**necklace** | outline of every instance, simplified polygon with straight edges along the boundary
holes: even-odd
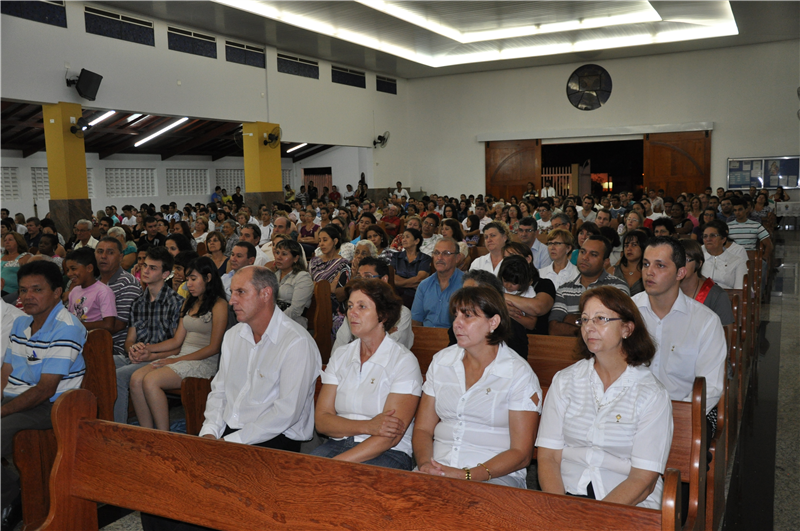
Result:
[[[621,397],[627,391],[628,387],[623,387],[620,393],[607,402],[601,404],[601,399],[597,397],[595,388],[594,383],[590,383],[592,390],[594,399],[596,403],[598,411],[604,407],[607,406],[615,401]]]

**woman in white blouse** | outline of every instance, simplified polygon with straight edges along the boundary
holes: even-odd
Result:
[[[703,231],[703,251],[705,259],[702,269],[703,276],[710,278],[721,287],[727,289],[741,289],[743,285],[743,277],[748,272],[746,260],[729,249],[725,249],[728,238],[728,225],[718,219],[707,223]]]
[[[469,270],[474,270],[478,269],[487,271],[496,275],[503,260],[503,248],[510,239],[510,233],[506,224],[500,221],[495,221],[486,225],[483,232],[485,245],[489,253],[479,257],[472,262]]]
[[[584,359],[557,373],[547,393],[537,438],[539,482],[543,491],[560,494],[568,494],[624,504],[660,509],[663,486],[661,475],[665,470],[672,439],[672,407],[667,391],[647,367],[655,354],[656,348],[634,303],[623,291],[605,285],[583,292],[580,303]]]
[[[317,431],[331,438],[310,454],[340,460],[406,470],[412,469],[411,426],[421,393],[422,377],[416,357],[407,349],[388,336],[386,327],[396,322],[400,315],[402,304],[387,283],[376,279],[356,279],[347,285],[347,313],[351,331],[357,339],[335,351],[322,375],[323,386],[316,404],[315,419]]]
[[[541,408],[542,394],[538,379],[527,362],[505,345],[504,340],[511,333],[511,322],[503,297],[494,289],[487,287],[466,287],[455,293],[450,302],[450,311],[456,317],[452,327],[458,343],[437,353],[429,366],[415,422],[413,438],[414,453],[420,473],[526,488],[526,468],[530,461]]]
[[[547,247],[552,263],[539,271],[541,278],[550,279],[556,290],[562,285],[566,283],[571,282],[579,275],[579,271],[576,265],[572,264],[570,260],[571,254],[574,247],[574,238],[570,231],[563,229],[554,229],[549,232],[547,239]]]

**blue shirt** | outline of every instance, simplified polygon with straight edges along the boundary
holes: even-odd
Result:
[[[87,331],[78,318],[73,315],[61,304],[57,304],[48,316],[42,328],[32,335],[30,327],[33,322],[33,317],[28,315],[18,317],[13,324],[8,348],[5,357],[5,363],[12,364],[12,371],[3,394],[5,398],[18,396],[38,384],[42,374],[58,374],[63,376],[54,395],[49,400],[53,403],[64,391],[80,388],[85,370],[85,365],[82,352],[87,336]]]
[[[531,251],[533,256],[533,265],[538,270],[546,267],[552,264],[552,260],[550,257],[547,246],[537,239],[534,239],[534,243],[531,247]]]
[[[449,302],[452,295],[462,287],[464,273],[459,269],[455,269],[445,290],[441,290],[437,273],[432,275],[421,282],[417,289],[412,307],[412,320],[422,322],[424,326],[429,327],[450,328],[452,320],[449,310]]]

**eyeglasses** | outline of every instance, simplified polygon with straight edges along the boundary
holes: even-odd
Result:
[[[536,229],[532,228],[524,228],[520,227],[517,232],[530,233],[536,232]]]
[[[356,276],[366,279],[378,279],[381,277],[377,275],[369,273],[357,273]]]
[[[581,326],[585,326],[591,322],[595,326],[605,326],[609,323],[613,321],[618,321],[623,319],[621,318],[612,318],[601,316],[597,316],[593,318],[587,318],[581,317],[579,320]]]
[[[431,253],[433,257],[437,257],[442,256],[446,258],[454,255],[458,253],[454,252],[448,251],[439,251],[435,250]]]
[[[720,235],[718,234],[703,234],[703,236],[702,236],[704,240],[707,239],[714,239],[720,237]]]

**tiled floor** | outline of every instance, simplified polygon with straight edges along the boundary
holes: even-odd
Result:
[[[779,266],[770,303],[763,306],[762,312],[761,343],[756,376],[753,380],[743,418],[736,458],[730,480],[728,504],[723,525],[725,531],[781,530],[794,531],[800,529],[800,309],[798,302],[800,291],[800,232],[779,232],[776,243],[776,262]],[[141,531],[139,513],[132,513],[102,528],[105,531]]]

